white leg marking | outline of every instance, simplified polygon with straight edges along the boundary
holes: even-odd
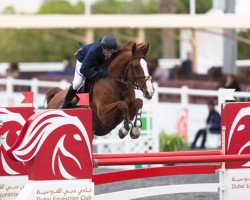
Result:
[[[149,76],[148,68],[147,63],[142,57],[140,60],[140,63],[144,72],[145,77],[146,76]],[[152,84],[151,80],[147,80],[146,83],[146,87],[148,92],[151,97],[153,96],[154,92],[153,84]]]

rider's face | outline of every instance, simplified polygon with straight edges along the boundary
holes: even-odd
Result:
[[[112,55],[112,53],[106,49],[103,49],[103,51],[105,58],[110,58]]]

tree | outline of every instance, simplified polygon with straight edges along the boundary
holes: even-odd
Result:
[[[99,14],[108,14],[106,13],[113,14],[119,13],[128,14],[142,14],[155,13],[159,13],[159,9],[156,1],[154,0],[139,0],[127,1],[105,0],[101,0],[92,6],[92,13]],[[118,36],[120,42],[124,42],[130,40],[134,40],[135,42],[137,35],[137,30],[135,29],[102,29],[95,33],[96,40],[97,39],[108,33],[112,33],[117,36]],[[145,35],[146,41],[150,42],[150,48],[149,57],[154,59],[158,59],[161,55],[161,50],[160,46],[161,42],[161,38],[159,34],[155,34],[155,32],[159,33],[159,30],[147,31],[146,29],[146,37]]]
[[[1,39],[0,42],[0,48],[4,50],[0,52],[0,58],[2,62],[10,62],[14,61],[19,62],[25,62],[58,61],[62,61],[66,55],[73,55],[78,48],[78,42],[74,40],[70,39],[65,39],[65,36],[61,36],[62,30],[0,30]],[[65,0],[48,0],[43,4],[38,12],[40,14],[47,14],[49,13],[58,14],[62,13],[67,14],[78,14],[83,12],[84,6],[80,0],[76,5],[71,5]],[[85,31],[79,30],[67,30],[67,33],[83,35],[81,34]]]
[[[196,0],[196,8],[195,12],[198,14],[203,14],[210,10],[212,7],[212,0]],[[177,0],[177,13],[183,14],[187,13],[185,14],[189,13],[189,6],[190,8],[189,2],[191,2],[187,0],[185,1],[181,0]]]
[[[3,11],[2,13],[5,14],[15,14],[15,9],[11,6],[7,6]]]
[[[4,30],[0,29],[1,40],[0,41],[0,47],[3,51],[0,51],[0,58],[2,62],[19,61],[61,61],[65,55],[73,55],[74,51],[78,48],[77,41],[79,41],[84,34],[84,30]],[[115,13],[131,14],[138,13],[136,14],[161,13],[189,13],[189,0],[134,0],[128,1],[106,0],[98,0],[92,7],[92,13],[97,14],[117,14]],[[150,42],[151,50],[148,57],[157,59],[162,57],[162,51],[165,57],[174,57],[178,55],[179,41],[175,41],[168,36],[167,37],[168,42],[164,42],[165,39],[161,38],[160,30],[148,29],[146,32],[146,40]],[[67,0],[47,0],[42,5],[37,14],[82,14],[84,11],[84,5],[81,0],[75,5],[71,5]],[[112,33],[119,37],[121,42],[127,41],[131,39],[136,40],[137,34],[137,29],[102,29],[95,32],[95,39],[100,39],[104,34]],[[196,0],[196,13],[205,13],[212,7],[212,0]],[[239,43],[238,58],[249,58],[249,45]],[[4,13],[15,13],[15,10],[11,7],[7,7],[4,11]],[[166,32],[162,35],[174,35],[174,32],[178,34],[178,30],[171,30],[172,32]],[[241,35],[245,37],[249,38],[249,32],[242,32]],[[166,45],[161,50],[162,43]],[[165,51],[172,51],[170,52],[163,52]]]
[[[250,41],[250,31],[242,31],[238,33],[239,37],[244,38],[245,42],[246,43],[243,43],[239,42],[238,45],[238,59],[249,59],[250,51],[249,45]]]
[[[77,1],[79,2],[75,5],[72,5],[68,2],[70,1],[62,0],[49,0],[47,1],[46,1],[42,4],[40,10],[39,8],[38,14],[79,14],[83,13],[84,9],[84,4],[81,2],[83,1]]]

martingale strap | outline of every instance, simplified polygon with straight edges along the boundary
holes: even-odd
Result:
[[[120,95],[121,91],[113,86],[113,85],[102,79],[101,79],[97,81],[99,81],[99,82],[111,89],[116,93],[119,95]]]
[[[130,87],[133,87],[131,88],[139,90],[140,88],[140,86],[138,84],[129,82],[124,80],[125,79],[121,79],[117,77],[112,77],[112,78],[121,83],[124,85],[125,85],[125,89],[122,91],[118,89],[110,83],[102,79],[98,80],[100,83],[106,86],[116,93],[118,95],[119,95],[121,100],[125,100],[124,99],[127,95]]]

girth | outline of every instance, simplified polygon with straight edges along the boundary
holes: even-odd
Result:
[[[94,134],[97,136],[102,136],[106,135],[111,132],[112,129],[110,129],[104,126],[101,122],[96,115],[94,111],[92,111],[92,116],[93,126]]]

